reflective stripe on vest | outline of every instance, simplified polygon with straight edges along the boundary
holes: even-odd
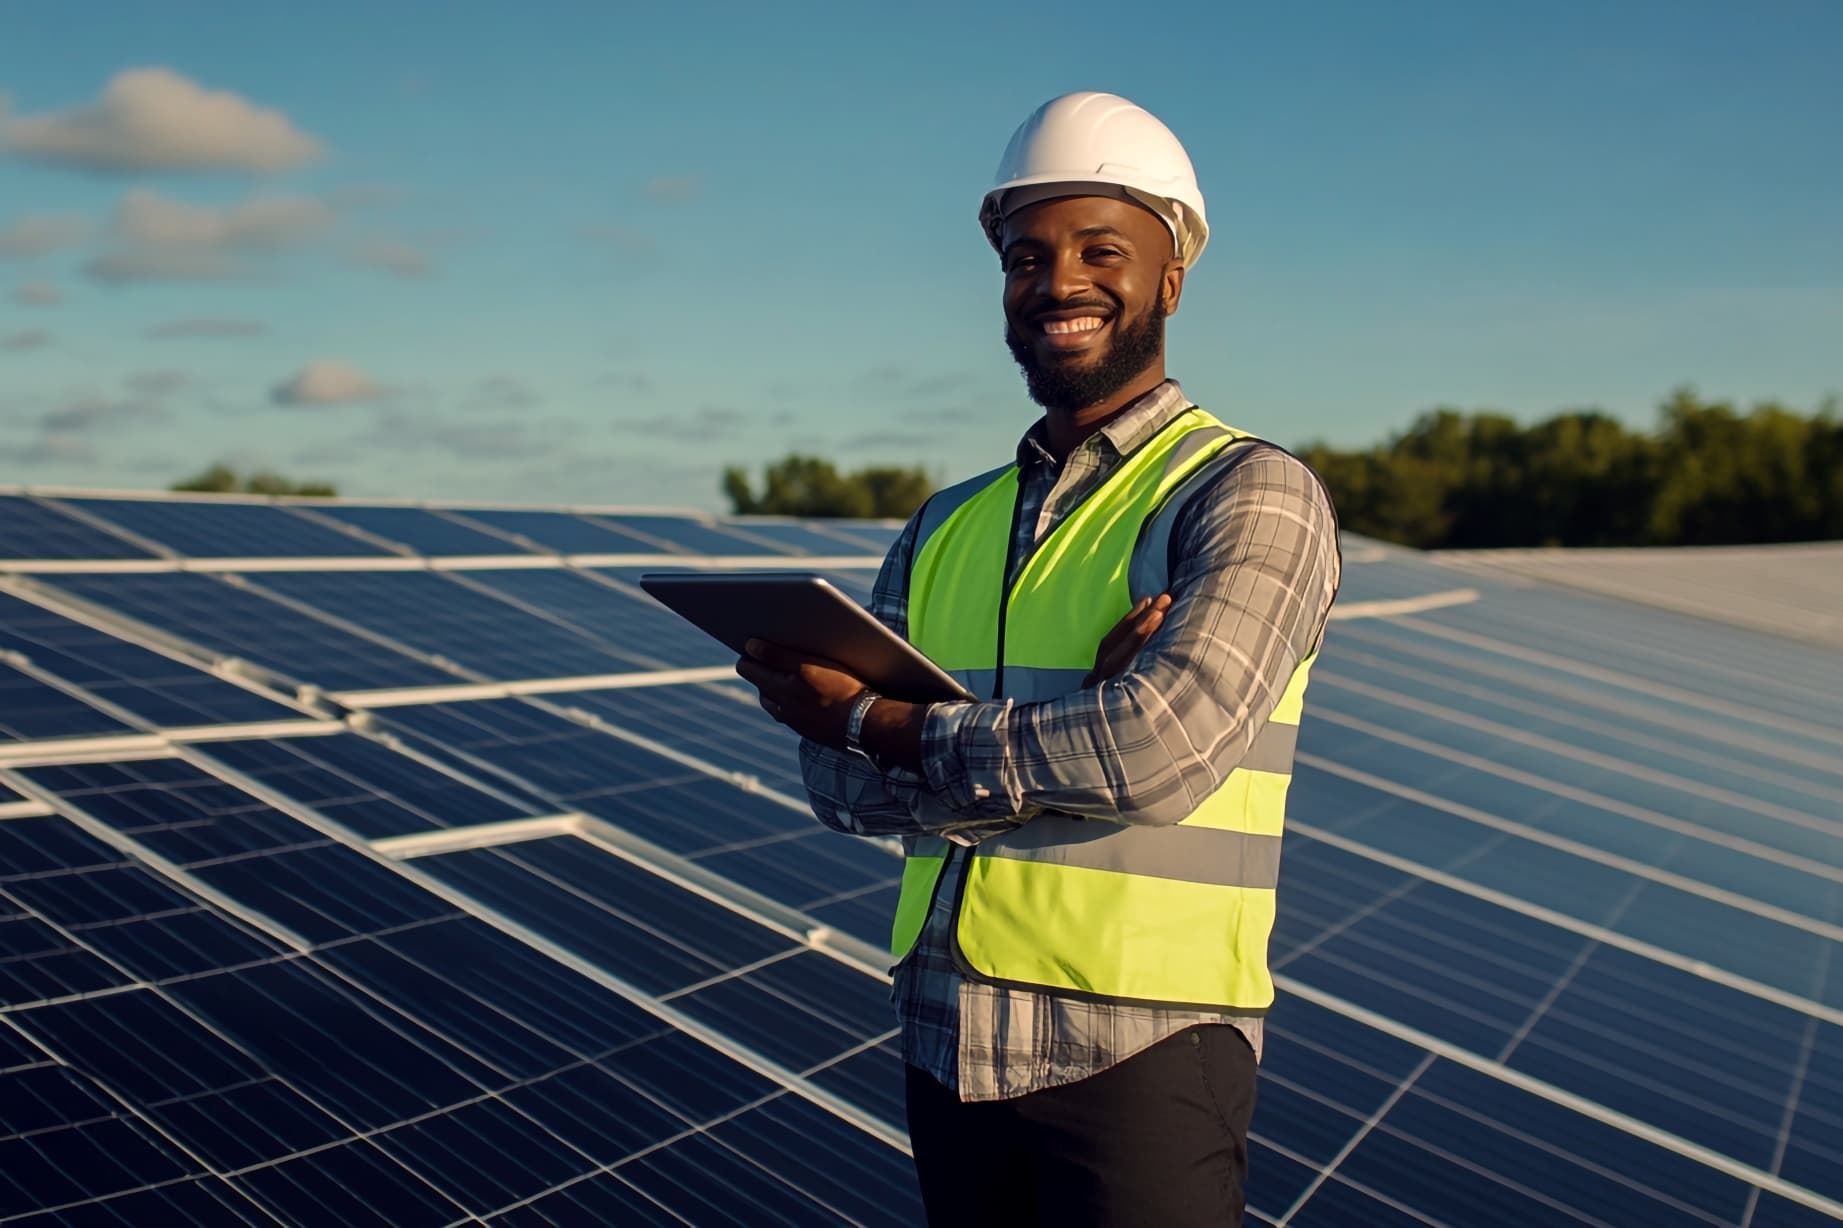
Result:
[[[1265,951],[1272,926],[1285,802],[1310,657],[1297,666],[1276,709],[1234,771],[1177,826],[1156,827],[1049,813],[972,849],[956,905],[956,959],[966,974],[983,980],[1107,999],[1259,1012],[1273,1001]],[[1012,466],[937,494],[921,519],[910,580],[909,616],[911,640],[978,694],[1033,703],[1078,689],[1101,638],[1138,598],[1163,592],[1169,580],[1167,557],[1176,508],[1202,484],[1190,480],[1229,463],[1252,440],[1193,406],[1144,444],[1037,545],[1008,587],[1004,571],[1020,489]],[[939,838],[911,839],[891,945],[898,960],[915,944],[948,860],[969,854]]]

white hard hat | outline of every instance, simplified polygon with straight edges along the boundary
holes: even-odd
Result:
[[[1114,94],[1081,91],[1052,99],[1032,114],[1014,133],[998,166],[994,187],[985,196],[979,216],[992,247],[998,249],[1005,216],[1040,200],[1072,195],[1109,195],[1137,202],[1161,217],[1173,234],[1177,258],[1187,266],[1194,266],[1208,239],[1204,201],[1186,150],[1168,128],[1148,111]]]

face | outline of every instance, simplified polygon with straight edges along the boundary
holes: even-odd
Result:
[[[1102,404],[1162,361],[1165,317],[1176,310],[1185,270],[1174,259],[1171,234],[1160,219],[1145,208],[1114,198],[1084,196],[1053,199],[1024,208],[1006,219],[1000,241],[1008,347],[1024,372],[1032,398],[1047,409],[1071,412]]]

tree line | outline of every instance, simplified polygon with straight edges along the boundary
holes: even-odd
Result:
[[[1662,402],[1654,432],[1633,431],[1601,411],[1563,412],[1526,428],[1503,414],[1436,409],[1380,445],[1358,451],[1311,443],[1297,453],[1325,479],[1346,530],[1418,548],[1673,546],[1787,542],[1843,538],[1843,426],[1834,397],[1808,415],[1769,401],[1746,410],[1681,389]]]
[[[1598,409],[1563,412],[1526,427],[1503,413],[1433,409],[1379,445],[1353,451],[1315,441],[1295,451],[1322,476],[1348,531],[1417,548],[1738,544],[1843,539],[1843,423],[1835,397],[1806,414],[1770,401],[1746,410],[1681,389],[1662,402],[1655,431],[1636,431]],[[769,464],[759,493],[738,467],[725,471],[724,488],[736,513],[906,518],[936,486],[922,468],[881,468],[842,473],[829,460],[797,455]]]

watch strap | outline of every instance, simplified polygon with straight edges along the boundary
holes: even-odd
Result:
[[[855,698],[847,718],[845,732],[846,750],[870,758],[868,751],[863,746],[861,740],[863,725],[870,709],[881,696],[869,687],[864,687]]]

